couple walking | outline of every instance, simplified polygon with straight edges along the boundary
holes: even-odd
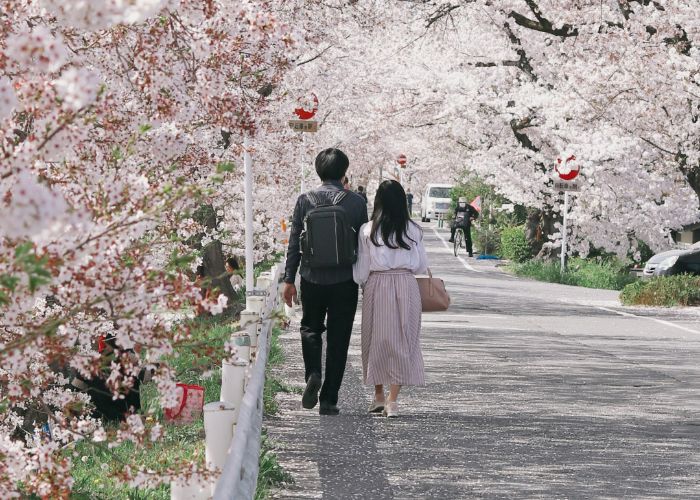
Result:
[[[358,299],[358,285],[363,287],[361,339],[364,384],[374,386],[374,398],[368,411],[391,417],[398,416],[398,395],[402,385],[424,385],[424,371],[419,337],[421,322],[421,298],[414,274],[426,274],[428,265],[420,227],[409,219],[405,192],[397,181],[385,181],[380,184],[375,197],[372,218],[368,221],[366,203],[358,194],[343,189],[341,181],[349,166],[349,160],[341,150],[329,148],[316,156],[315,169],[323,185],[298,197],[294,212],[286,261],[284,299],[290,307],[296,296],[295,278],[298,270],[300,275],[300,298],[302,306],[301,335],[306,384],[301,403],[305,409],[314,408],[320,400],[319,414],[336,415],[340,412],[337,406]],[[322,334],[325,330],[327,334],[325,377],[322,381]]]

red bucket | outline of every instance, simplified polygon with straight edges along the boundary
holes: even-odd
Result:
[[[166,422],[174,424],[189,424],[200,418],[203,412],[204,398],[204,388],[200,386],[177,383],[176,388],[178,395],[179,403],[173,407],[165,409],[165,418]]]

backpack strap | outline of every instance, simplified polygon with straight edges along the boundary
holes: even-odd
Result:
[[[344,191],[340,191],[331,199],[332,205],[338,205],[346,196],[347,195],[347,191],[343,190]]]
[[[313,208],[314,208],[320,204],[321,202],[318,197],[313,191],[310,191],[306,193],[307,198],[311,204]]]
[[[310,191],[306,193],[307,198],[311,204],[314,209],[319,206],[338,205],[346,196],[348,191],[339,191],[334,195],[332,197],[328,197],[328,201],[321,199],[327,197],[325,196],[321,197],[319,192]]]

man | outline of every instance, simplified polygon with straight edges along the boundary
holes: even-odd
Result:
[[[413,215],[412,214],[413,195],[410,190],[410,188],[408,188],[406,193],[409,216]]]
[[[362,186],[358,186],[357,194],[362,197],[366,204],[368,201],[367,196],[364,190],[364,187]]]
[[[314,258],[313,252],[306,252],[302,258],[302,245],[306,246],[311,237],[308,233],[313,215],[326,203],[343,208],[340,217],[353,227],[347,229],[355,240],[345,241],[345,245],[353,245],[352,255],[356,255],[357,237],[361,225],[368,221],[366,202],[357,194],[343,189],[342,181],[349,166],[349,160],[343,152],[330,147],[317,155],[314,166],[322,182],[319,188],[303,194],[297,199],[291,227],[284,280],[286,284],[283,293],[284,302],[291,307],[298,293],[294,284],[298,268],[300,275],[300,295],[302,307],[301,335],[305,372],[306,387],[302,397],[302,407],[309,409],[314,408],[320,399],[319,413],[323,415],[336,415],[340,412],[337,406],[338,394],[343,378],[352,328],[358,301],[358,286],[353,280],[352,263],[348,262],[338,265],[315,267],[306,261]],[[321,383],[322,360],[322,332],[327,329],[325,380]],[[328,230],[320,239],[312,239],[320,245],[327,244],[331,238],[335,238],[334,247],[343,242]],[[302,230],[306,228],[307,233],[300,239]],[[340,248],[340,253],[349,249]]]
[[[468,204],[465,197],[459,197],[455,212],[455,217],[451,226],[451,236],[448,242],[454,242],[454,238],[456,230],[460,226],[463,230],[465,235],[466,245],[469,257],[473,257],[473,250],[471,234],[471,222],[479,217],[479,212],[472,205]]]

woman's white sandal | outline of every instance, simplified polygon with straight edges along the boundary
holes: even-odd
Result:
[[[383,416],[390,418],[398,417],[398,404],[395,400],[391,402],[387,402],[384,407],[383,412],[382,411]]]
[[[381,413],[384,409],[385,403],[384,401],[380,401],[374,400],[370,406],[368,412],[371,413]]]

